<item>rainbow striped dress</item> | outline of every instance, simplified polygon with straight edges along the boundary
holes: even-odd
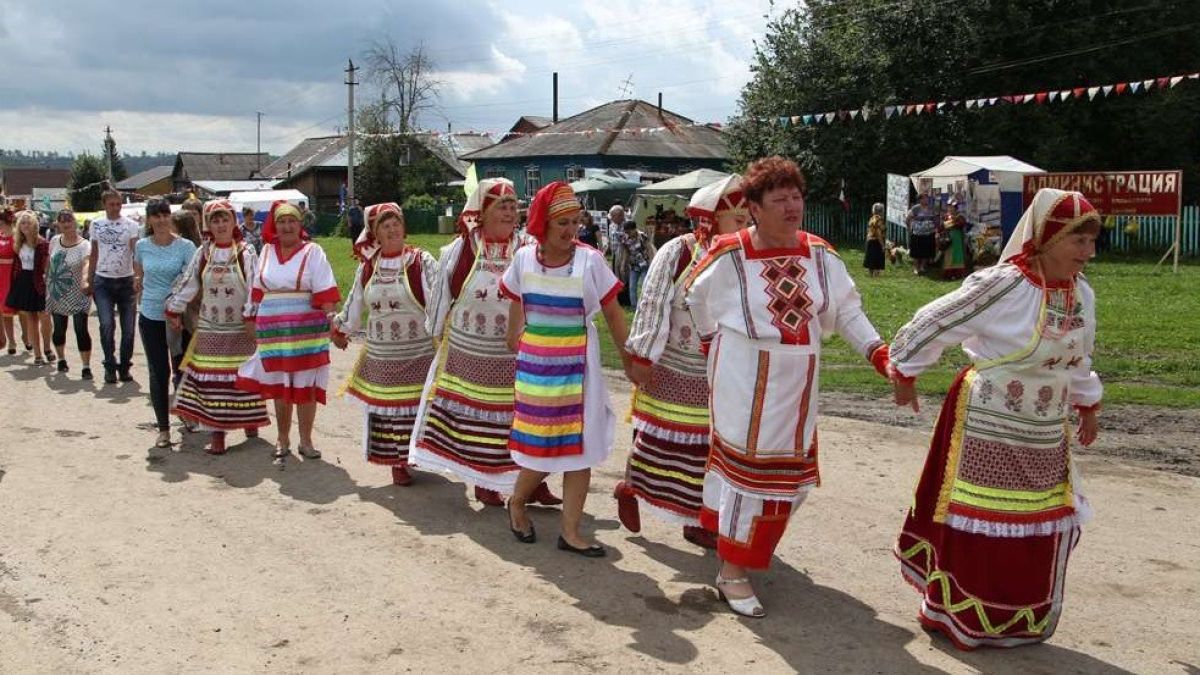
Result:
[[[516,463],[525,468],[551,473],[589,468],[603,462],[611,452],[615,421],[600,368],[598,341],[592,319],[604,304],[613,300],[622,286],[596,250],[580,245],[567,265],[546,268],[539,260],[536,245],[520,249],[500,284],[502,293],[522,301],[525,314],[525,328],[519,344],[516,366],[514,419],[507,445]]]

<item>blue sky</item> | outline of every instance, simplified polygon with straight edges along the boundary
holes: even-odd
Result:
[[[370,43],[390,36],[401,47],[423,42],[443,83],[436,109],[419,120],[426,129],[505,131],[521,114],[551,115],[551,71],[560,72],[560,115],[565,117],[618,97],[625,78],[632,78],[633,96],[653,101],[662,90],[666,107],[698,121],[724,121],[736,112],[738,93],[749,77],[748,64],[772,10],[769,0],[588,0],[573,3],[344,0],[209,0],[185,3],[139,0],[103,3],[92,0],[0,0],[0,42],[7,76],[0,102],[0,148],[95,150],[109,124],[122,151],[253,151],[255,144],[255,110],[264,112],[263,149],[279,154],[304,137],[332,133],[345,123],[346,92],[342,72],[348,58],[359,60]],[[361,87],[359,101],[375,95],[369,87]]]

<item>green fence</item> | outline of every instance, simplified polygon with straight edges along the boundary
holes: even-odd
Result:
[[[806,204],[805,229],[837,245],[861,248],[865,239],[866,227],[870,214],[869,206],[852,205],[848,212],[839,204],[810,204]],[[1139,217],[1136,235],[1126,234],[1125,228],[1131,218],[1119,215],[1115,220],[1115,226],[1107,232],[1107,248],[1113,252],[1138,252],[1165,253],[1174,240],[1176,221],[1175,217]],[[1200,206],[1185,206],[1182,211],[1181,255],[1185,257],[1200,257]],[[888,223],[888,238],[897,242],[906,242],[907,236],[904,228]]]

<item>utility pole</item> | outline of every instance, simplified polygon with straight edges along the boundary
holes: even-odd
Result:
[[[105,134],[105,150],[107,169],[107,175],[110,182],[113,180],[113,167],[112,163],[113,147],[113,142],[111,134],[111,127],[106,125]]]
[[[257,121],[256,144],[256,171],[261,173],[261,122],[264,115],[261,111],[256,111]]]
[[[354,180],[355,166],[355,136],[354,87],[358,84],[355,80],[355,74],[358,69],[354,64],[352,60],[348,60],[348,68],[344,70],[347,74],[347,79],[345,83],[348,87],[348,171],[346,201],[346,208],[349,209],[355,202]]]

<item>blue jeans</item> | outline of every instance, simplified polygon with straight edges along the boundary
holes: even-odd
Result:
[[[646,270],[635,270],[631,268],[628,275],[628,287],[627,289],[630,306],[636,308],[638,304],[640,285],[646,274]]]
[[[93,296],[98,315],[100,340],[103,353],[103,365],[107,372],[119,369],[126,371],[130,368],[134,344],[135,319],[137,314],[133,277],[113,278],[95,276]],[[118,362],[115,351],[115,320],[118,313],[120,318],[121,338]]]

